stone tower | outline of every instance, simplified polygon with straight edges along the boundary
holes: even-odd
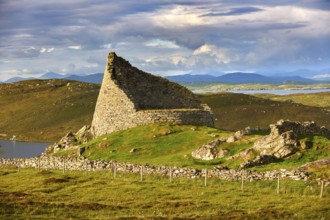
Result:
[[[94,136],[98,136],[133,127],[140,125],[161,122],[169,122],[175,124],[185,124],[214,126],[212,115],[208,106],[202,104],[196,95],[181,85],[171,82],[163,78],[146,73],[132,66],[129,62],[118,56],[112,51],[108,56],[107,64],[105,69],[104,76],[100,91],[96,105],[91,128]]]

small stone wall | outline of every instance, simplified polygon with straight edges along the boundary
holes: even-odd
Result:
[[[319,136],[323,136],[327,138],[330,138],[330,131],[324,127],[318,127],[316,123],[312,121],[310,122],[308,121],[303,123],[286,120],[281,120],[274,124],[270,125],[271,130],[271,134],[275,135],[279,135],[285,132],[290,131],[291,131],[298,136],[302,135]]]
[[[28,168],[55,169],[63,169],[65,166],[65,170],[92,171],[113,170],[115,167],[118,172],[133,173],[140,173],[141,165],[129,163],[122,163],[111,161],[110,162],[99,160],[90,160],[83,158],[73,158],[49,156],[44,155],[40,157],[30,158],[18,158],[8,159],[0,158],[0,167],[13,166],[13,167]],[[277,178],[278,174],[283,178],[288,178],[296,180],[308,180],[308,173],[303,171],[295,170],[290,171],[281,169],[280,172],[276,171],[256,172],[257,171],[240,170],[228,169],[219,167],[215,167],[214,169],[208,171],[208,177],[219,178],[225,180],[239,180],[243,175],[246,180],[271,180]],[[203,170],[191,168],[183,168],[163,166],[155,167],[157,166],[143,165],[143,172],[146,174],[166,176],[170,176],[171,169],[174,178],[199,178],[205,176],[205,172]]]

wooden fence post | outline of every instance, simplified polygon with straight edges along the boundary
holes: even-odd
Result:
[[[208,172],[208,171],[209,170],[205,169],[205,176],[204,185],[206,188],[207,184]]]
[[[141,164],[140,169],[140,177],[142,183],[143,180],[143,166]]]
[[[65,156],[63,159],[63,175],[65,172]]]
[[[170,183],[172,183],[173,173],[172,167],[170,167]]]
[[[116,164],[114,164],[113,178],[116,179],[116,175],[117,169]]]
[[[40,157],[38,157],[38,172],[40,172]]]
[[[324,186],[324,180],[321,181],[321,185],[320,198],[324,197],[323,196]]]
[[[241,189],[243,193],[244,191],[244,176],[242,172],[241,177]]]
[[[87,160],[85,160],[85,174],[88,175],[88,169],[87,164]]]
[[[280,176],[281,176],[279,172],[277,180],[277,194],[280,194]]]

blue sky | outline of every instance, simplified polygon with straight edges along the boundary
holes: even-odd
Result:
[[[103,72],[108,51],[113,51],[130,61],[133,65],[145,71],[162,76],[188,73],[197,74],[220,74],[224,72],[244,71],[271,74],[307,69],[314,71],[307,73],[315,77],[330,76],[330,0],[271,0],[267,1],[257,0],[199,0],[146,0],[142,1],[128,0],[117,1],[101,0],[46,0],[1,0],[0,5],[0,81],[16,76],[27,77],[37,77],[46,72],[51,71],[59,73],[86,74]]]

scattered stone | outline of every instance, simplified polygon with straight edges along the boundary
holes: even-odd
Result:
[[[225,156],[229,153],[229,151],[225,149],[221,149],[217,150],[216,148],[222,143],[224,143],[220,140],[216,140],[216,141],[211,142],[202,146],[196,150],[191,153],[193,154],[191,154],[194,158],[204,160],[210,160],[218,158],[221,158]]]
[[[255,143],[253,147],[254,150],[259,151],[261,156],[265,155],[277,157],[275,158],[283,158],[288,156],[296,152],[297,150],[298,144],[296,135],[291,131],[288,131],[278,135],[272,133],[269,135],[265,136],[256,142]]]
[[[231,136],[228,138],[227,138],[226,142],[228,143],[232,143],[238,140],[236,136],[234,135],[232,136]]]
[[[132,148],[130,151],[130,153],[133,153],[137,151],[137,149],[136,148]]]
[[[300,142],[300,145],[301,149],[305,150],[308,149],[312,148],[313,146],[313,142],[309,141],[304,141]]]

